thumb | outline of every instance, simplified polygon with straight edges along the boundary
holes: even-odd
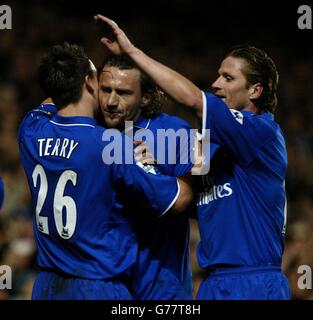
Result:
[[[101,43],[108,47],[112,44],[112,41],[109,39],[105,37],[102,37],[100,40]]]

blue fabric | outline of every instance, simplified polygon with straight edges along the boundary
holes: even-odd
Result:
[[[285,275],[281,272],[279,267],[249,268],[241,267],[243,268],[232,268],[218,269],[209,274],[207,278],[203,280],[198,291],[196,300],[289,300],[291,297],[291,293],[288,281]]]
[[[284,248],[285,216],[286,197],[284,184],[287,165],[286,147],[281,130],[271,114],[263,114],[259,115],[247,112],[240,112],[229,109],[222,100],[210,94],[206,94],[205,117],[204,121],[205,129],[210,129],[211,141],[219,145],[220,149],[215,154],[211,164],[211,169],[208,175],[202,178],[198,199],[198,217],[201,240],[197,250],[197,255],[200,266],[205,269],[218,265],[251,266],[261,266],[280,265]]]
[[[39,273],[35,281],[32,293],[32,300],[133,300],[132,296],[123,282],[116,280],[98,280],[82,279],[65,277],[56,273],[43,271]]]
[[[192,299],[192,279],[189,258],[189,220],[187,215],[168,216],[166,215],[160,218],[150,218],[154,215],[148,213],[149,210],[140,210],[138,207],[134,209],[136,215],[132,214],[137,237],[138,237],[139,249],[137,262],[132,269],[132,291],[136,299],[145,300],[181,300]],[[152,145],[145,140],[151,151],[153,148],[155,158],[159,159],[166,159],[165,163],[160,164],[159,166],[162,173],[173,176],[179,176],[190,172],[192,165],[188,151],[190,144],[190,124],[179,118],[162,113],[153,119],[147,119],[141,116],[134,126],[134,136],[138,137],[137,132],[144,136],[146,129],[153,133],[154,140]],[[159,131],[170,129],[176,133],[180,129],[185,130],[186,135],[182,134],[182,140],[177,138],[166,142],[164,150],[160,150],[157,145],[160,140]],[[174,163],[170,163],[170,157],[168,157],[168,152],[169,148],[173,151],[174,159]],[[180,153],[180,148],[181,144],[183,148],[182,153]],[[163,188],[168,188],[164,184]],[[176,148],[173,146],[176,142]],[[185,151],[185,155],[181,156]]]
[[[140,200],[150,206],[158,215],[169,209],[178,192],[177,179],[161,175],[157,169],[150,173],[135,164],[123,164],[127,153],[133,161],[133,143],[120,133],[115,131],[115,136],[120,142],[116,157],[122,153],[122,164],[113,163],[109,165],[103,162],[103,157],[108,156],[110,143],[103,137],[108,131],[98,126],[94,119],[85,117],[63,117],[57,114],[54,105],[46,104],[28,113],[19,128],[19,144],[21,157],[31,191],[33,203],[33,212],[34,234],[38,250],[37,260],[40,268],[59,271],[73,277],[89,279],[112,279],[129,273],[129,269],[136,261],[138,250],[137,239],[130,222],[124,214],[125,208],[121,198],[131,199],[138,202]]]

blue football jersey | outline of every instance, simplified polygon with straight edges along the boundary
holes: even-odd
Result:
[[[4,197],[4,186],[1,176],[0,178],[0,209],[2,208]]]
[[[134,265],[132,275],[132,288],[137,299],[146,300],[153,300],[192,299],[192,279],[189,258],[189,220],[186,214],[173,216],[167,215],[160,218],[151,218],[152,214],[148,214],[145,210],[141,210],[137,208],[135,210],[137,214],[133,216],[133,221],[138,238],[139,250],[137,263]],[[189,124],[180,118],[162,113],[151,119],[140,117],[134,126],[134,136],[135,140],[145,140],[150,150],[154,155],[162,172],[168,175],[175,176],[181,176],[191,171],[192,166],[190,152],[191,141],[190,137],[191,133],[191,128]],[[171,137],[162,144],[162,140],[165,136],[164,134],[169,128],[172,133],[182,133]],[[152,133],[153,139],[147,136]],[[168,154],[170,149],[173,154]]]
[[[34,209],[33,221],[35,238],[38,249],[38,263],[41,268],[58,271],[75,277],[91,279],[108,279],[117,277],[128,270],[135,263],[138,251],[137,240],[131,224],[125,215],[123,203],[119,199],[119,195],[149,203],[158,214],[166,212],[176,200],[179,190],[176,178],[163,176],[156,170],[148,171],[135,164],[105,164],[103,160],[105,147],[111,143],[103,139],[105,129],[97,125],[96,120],[86,117],[64,117],[56,113],[55,105],[45,104],[27,114],[20,126],[18,135],[21,158],[27,177],[33,201]],[[119,133],[122,143],[118,152],[125,152],[133,157],[133,145],[120,133],[114,132],[117,137]]]
[[[208,176],[203,176],[197,201],[198,209],[198,217],[201,240],[197,250],[198,262],[203,269],[219,265],[250,266],[259,266],[280,265],[284,246],[284,237],[286,218],[285,176],[287,165],[287,158],[285,142],[281,131],[272,114],[266,113],[260,115],[229,109],[223,101],[214,95],[208,93],[204,94],[203,127],[210,130],[211,141],[221,147],[216,152],[213,158]]]

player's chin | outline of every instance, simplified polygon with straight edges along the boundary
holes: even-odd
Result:
[[[109,128],[117,128],[124,124],[122,119],[117,117],[112,118],[110,117],[104,117],[104,122],[106,127]]]
[[[230,108],[233,108],[230,101],[228,100],[226,100],[228,99],[224,97],[220,99]]]

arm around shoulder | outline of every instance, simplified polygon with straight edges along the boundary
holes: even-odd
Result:
[[[180,214],[186,212],[186,211],[192,203],[193,199],[193,191],[191,185],[191,176],[190,174],[186,175],[187,176],[177,178],[177,181],[179,185],[179,193],[178,197],[176,201],[172,207],[169,212],[171,214]]]

